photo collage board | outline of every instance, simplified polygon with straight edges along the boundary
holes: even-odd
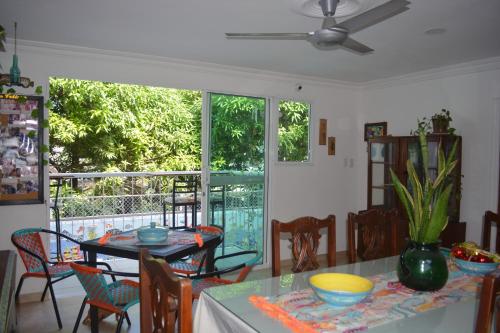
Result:
[[[0,205],[43,203],[43,158],[41,150],[42,144],[43,96],[28,96],[12,94],[0,94]]]

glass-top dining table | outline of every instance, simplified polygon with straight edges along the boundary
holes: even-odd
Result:
[[[249,298],[257,296],[274,297],[308,289],[308,281],[310,276],[321,272],[328,272],[349,273],[367,277],[389,275],[395,271],[398,256],[381,259],[322,269],[316,271],[284,275],[277,277],[251,281],[207,289],[201,294],[194,318],[194,332],[256,332],[287,333],[300,330],[292,330],[286,327],[282,322],[265,313],[251,302]],[[386,322],[378,326],[362,329],[370,333],[437,332],[444,333],[473,332],[477,313],[478,301],[478,292],[469,286],[469,292],[468,297],[460,297],[440,307],[426,309],[421,312],[408,314],[403,311],[397,320]],[[456,276],[463,275],[455,283],[460,283],[469,278],[457,271]],[[463,289],[467,290],[467,285],[463,284]],[[477,287],[478,277],[475,281]]]

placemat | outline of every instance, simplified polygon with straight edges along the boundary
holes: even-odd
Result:
[[[346,308],[335,308],[318,299],[311,288],[270,297],[258,296],[254,295],[249,297],[250,302],[269,316],[280,321],[293,332],[300,333],[308,333],[319,332],[323,333],[338,332],[349,333],[361,331],[394,321],[414,316],[421,313],[465,300],[476,296],[482,279],[478,277],[469,276],[450,266],[448,282],[441,290],[434,292],[419,292],[406,288],[398,282],[396,272],[392,272],[369,277],[374,284],[374,289],[372,294],[360,303]]]
[[[107,241],[107,244],[121,246],[139,245],[158,246],[162,246],[183,245],[196,243],[199,241],[196,236],[199,233],[191,233],[175,231],[169,231],[167,241],[158,243],[150,244],[142,244],[137,237],[137,231],[132,231],[111,236]]]

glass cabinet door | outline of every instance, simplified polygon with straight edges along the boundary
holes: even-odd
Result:
[[[396,199],[390,175],[390,168],[398,175],[398,140],[391,138],[380,138],[369,140],[368,151],[368,208],[378,208],[389,209],[397,207]]]

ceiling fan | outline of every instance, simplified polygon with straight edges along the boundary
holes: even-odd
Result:
[[[361,30],[410,9],[406,6],[411,2],[404,0],[391,0],[383,4],[337,24],[334,16],[339,0],[318,0],[323,12],[324,18],[321,29],[305,33],[226,33],[226,37],[230,39],[259,39],[288,40],[292,39],[309,41],[316,47],[320,49],[329,49],[333,46],[340,45],[344,47],[360,53],[367,53],[373,51],[371,48],[349,37],[349,34]]]

